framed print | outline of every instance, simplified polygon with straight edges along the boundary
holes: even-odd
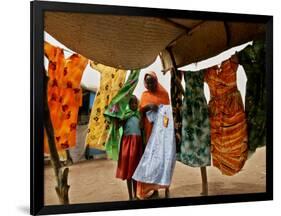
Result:
[[[256,15],[132,7],[34,1],[31,5],[31,187],[30,213],[34,215],[162,207],[270,200],[273,199],[273,104],[273,16]]]

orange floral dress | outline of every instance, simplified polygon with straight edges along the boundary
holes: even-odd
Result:
[[[85,67],[87,66],[88,60],[84,57],[78,54],[74,54],[65,59],[63,51],[61,48],[53,46],[45,41],[44,48],[45,56],[49,59],[48,70],[48,75],[49,79],[47,87],[47,97],[51,120],[53,126],[56,145],[58,151],[68,149],[75,146],[76,142],[76,128],[77,124],[79,107],[82,105],[82,91],[80,84]],[[49,153],[46,136],[44,142],[44,149],[45,153]]]
[[[236,83],[236,72],[238,67],[238,63],[235,58],[230,58],[222,63],[220,67],[214,66],[206,70],[204,77],[210,89],[211,98],[209,104],[209,111],[211,127],[211,148],[213,164],[216,167],[220,169],[223,174],[231,176],[239,172],[244,165],[247,158],[247,138],[248,140],[246,120],[242,99]]]

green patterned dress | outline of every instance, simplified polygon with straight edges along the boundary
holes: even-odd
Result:
[[[137,85],[140,71],[139,69],[136,70],[132,70],[124,86],[120,89],[107,108],[104,113],[105,117],[109,123],[110,129],[109,127],[109,132],[105,146],[106,151],[109,157],[114,160],[118,160],[119,148],[120,143],[123,132],[122,128],[119,127],[119,120],[125,120],[129,119],[132,115],[139,115],[138,112],[134,112],[130,111],[128,104],[131,97]]]
[[[211,145],[210,136],[210,124],[208,112],[208,108],[206,100],[204,94],[204,71],[202,70],[197,72],[192,72],[188,71],[184,73],[185,85],[185,91],[183,103],[182,116],[183,114],[182,123],[182,135],[181,150],[180,157],[182,162],[187,165],[194,167],[200,167],[209,166],[211,163],[211,156],[210,149]]]
[[[254,41],[253,45],[249,45],[244,49],[238,53],[239,62],[243,67],[245,71],[247,78],[246,90],[245,103],[245,110],[247,118],[248,136],[248,141],[249,149],[250,153],[255,151],[256,148],[264,146],[266,143],[266,84],[265,61],[265,45],[263,41]]]
[[[170,91],[171,97],[171,101],[173,112],[174,126],[176,142],[176,148],[177,158],[180,151],[181,142],[182,124],[182,102],[183,98],[184,90],[181,83],[182,79],[182,71],[175,71],[173,68],[171,71],[171,86]]]

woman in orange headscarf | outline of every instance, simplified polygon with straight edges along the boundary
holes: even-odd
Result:
[[[151,71],[151,72],[146,73],[144,79],[144,84],[147,90],[143,92],[141,97],[140,104],[140,111],[142,118],[142,124],[144,135],[144,142],[145,146],[148,141],[152,131],[153,125],[153,123],[148,120],[146,116],[146,112],[151,110],[156,111],[158,110],[158,106],[161,104],[166,105],[170,104],[170,101],[168,93],[164,88],[158,81],[156,74],[156,73]],[[160,185],[141,182],[137,182],[137,197],[140,199],[145,199],[149,197],[154,193],[152,192],[158,192],[158,189],[165,187]],[[166,193],[169,190],[167,189]]]
[[[161,84],[159,83],[155,72],[151,71],[151,72],[146,73],[144,79],[144,84],[147,91],[143,91],[140,102],[140,111],[142,115],[142,119],[144,131],[145,138],[145,142],[146,144],[150,136],[152,129],[153,123],[149,122],[147,118],[146,117],[145,113],[150,110],[157,111],[159,105],[161,104],[166,105],[170,104],[169,96],[167,92]]]

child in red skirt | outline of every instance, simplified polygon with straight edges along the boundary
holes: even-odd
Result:
[[[118,163],[116,177],[123,180],[127,180],[127,186],[129,195],[129,199],[132,200],[134,194],[134,199],[136,196],[136,182],[132,178],[135,170],[141,158],[143,152],[142,147],[142,139],[140,127],[140,117],[138,109],[138,100],[136,96],[132,95],[132,96],[129,102],[129,110],[126,112],[125,117],[123,129],[123,135],[120,147]]]

